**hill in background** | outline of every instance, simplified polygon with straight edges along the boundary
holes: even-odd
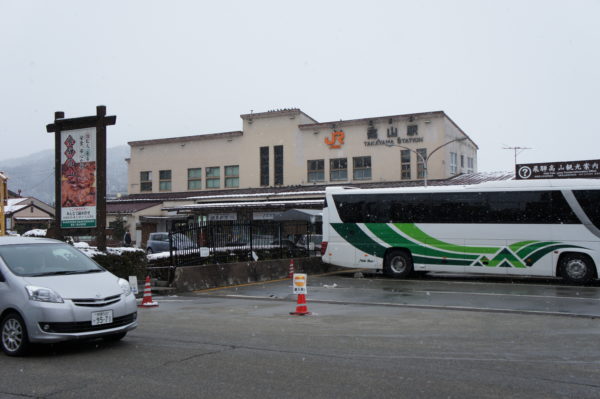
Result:
[[[0,161],[0,168],[8,177],[8,189],[16,193],[21,191],[21,196],[28,197],[34,197],[49,204],[54,204],[54,150],[45,150],[24,157]],[[129,157],[130,150],[128,144],[107,149],[107,196],[112,197],[127,193],[127,164],[124,160]]]

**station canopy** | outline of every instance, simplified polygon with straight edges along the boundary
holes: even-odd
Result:
[[[322,222],[322,211],[313,209],[290,209],[275,216],[274,215],[274,220],[279,221],[305,221],[313,223],[318,222]]]

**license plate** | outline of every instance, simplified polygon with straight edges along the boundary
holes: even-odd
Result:
[[[107,324],[109,324],[113,322],[113,311],[111,310],[107,310],[109,311],[104,311],[92,312],[92,318],[91,322],[92,326]]]

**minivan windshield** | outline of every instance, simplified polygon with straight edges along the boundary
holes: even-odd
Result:
[[[74,274],[78,274],[102,272],[105,270],[81,252],[67,244],[43,243],[37,243],[33,244],[22,244],[4,245],[0,246],[0,257],[11,271],[15,274],[21,276],[40,276]]]

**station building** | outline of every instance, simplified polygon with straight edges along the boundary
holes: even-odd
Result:
[[[129,223],[132,235],[143,242],[149,232],[167,230],[172,223],[188,220],[219,220],[270,219],[289,209],[321,209],[325,187],[329,185],[342,185],[366,187],[386,187],[408,185],[435,184],[458,176],[477,172],[477,144],[447,115],[441,111],[319,122],[299,109],[295,108],[241,115],[243,130],[129,142],[131,152],[128,160],[128,196],[108,203],[108,212],[129,209]]]

